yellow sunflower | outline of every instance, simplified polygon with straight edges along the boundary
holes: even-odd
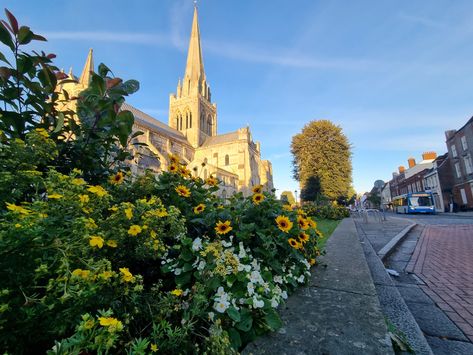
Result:
[[[309,224],[307,220],[303,217],[300,215],[298,215],[297,220],[299,227],[303,230],[307,230],[309,228]]]
[[[190,190],[185,186],[184,185],[180,185],[176,187],[175,190],[178,194],[179,195],[183,197],[189,197],[191,194]]]
[[[173,164],[178,164],[180,160],[180,157],[176,155],[172,154],[169,154],[169,159],[172,165]]]
[[[289,237],[288,242],[291,246],[292,247],[295,249],[301,249],[302,245],[302,244],[297,241],[293,238],[290,238]]]
[[[259,205],[265,198],[263,194],[259,193],[255,193],[252,198],[254,204]]]
[[[299,234],[299,240],[303,243],[304,243],[308,242],[310,238],[309,235],[303,232],[302,232],[300,233]]]
[[[168,169],[169,171],[169,172],[173,173],[177,173],[179,170],[179,169],[178,165],[173,163],[173,164],[170,165]]]
[[[194,212],[195,214],[199,214],[204,211],[206,206],[204,204],[200,204],[195,207],[194,208]]]
[[[286,205],[288,204],[282,206],[283,210],[287,211],[292,212],[292,210],[293,210],[291,205]]]
[[[216,226],[215,229],[217,234],[226,234],[232,230],[233,229],[231,226],[231,222],[227,220],[228,221],[223,222],[219,221]]]
[[[206,184],[210,186],[217,186],[218,184],[218,179],[211,176],[207,179],[206,180]]]
[[[117,185],[121,184],[124,180],[124,176],[123,172],[119,171],[121,172],[117,172],[114,176],[110,177],[110,183]]]
[[[315,229],[317,227],[317,223],[310,217],[307,217],[306,219],[309,224],[310,227]]]
[[[286,233],[293,228],[293,224],[289,219],[289,218],[285,216],[280,215],[275,219],[279,229],[284,232]]]
[[[261,194],[263,187],[262,185],[257,185],[252,188],[253,193],[257,194]]]

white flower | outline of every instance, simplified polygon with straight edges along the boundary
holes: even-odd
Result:
[[[282,284],[283,282],[282,277],[278,275],[277,277],[276,275],[273,279],[275,283],[277,283]]]
[[[272,299],[271,301],[271,305],[273,308],[277,308],[279,304],[276,299]]]
[[[282,291],[281,296],[283,299],[287,299],[288,297],[287,292],[286,291]]]
[[[198,237],[198,238],[195,239],[192,244],[192,250],[196,251],[200,251],[198,250],[202,249],[202,239]]]
[[[249,265],[245,265],[244,269],[245,269],[246,272],[250,272],[251,270],[251,266]]]
[[[216,295],[220,297],[226,294],[224,289],[221,285],[217,290],[217,291]]]
[[[240,298],[239,301],[240,304],[245,304],[245,300],[246,301],[244,298]]]
[[[213,313],[215,312],[209,312],[208,315],[209,320],[214,321],[215,314]]]
[[[306,266],[307,269],[311,269],[309,268],[311,267],[308,261],[304,259],[302,263]]]
[[[246,252],[244,248],[243,242],[240,242],[239,245],[239,257],[242,258],[243,258],[247,256]]]
[[[197,270],[201,271],[202,270],[205,268],[206,264],[207,263],[203,260],[201,261],[200,261],[197,267]]]
[[[258,271],[252,271],[250,277],[250,281],[253,283],[261,283],[261,285],[264,281],[261,276],[260,272]]]
[[[174,270],[174,274],[176,275],[180,275],[182,273],[182,269],[181,268],[177,268]]]
[[[263,308],[264,306],[264,301],[262,300],[257,300],[256,295],[254,296],[253,297],[253,304],[254,308]]]
[[[216,303],[215,301],[214,308],[215,310],[220,313],[224,313],[227,309],[229,306],[229,302],[227,302],[217,301]]]
[[[247,285],[247,287],[248,295],[251,296],[254,294],[254,284],[251,282],[250,281]]]
[[[232,246],[232,242],[230,241],[226,242],[228,241],[223,241],[222,244],[225,248],[228,248]]]
[[[299,279],[298,277],[297,280],[299,283],[304,283],[305,278],[304,275],[300,275]]]
[[[260,269],[260,267],[256,259],[254,259],[251,263],[251,264],[254,269],[254,270],[259,271]]]

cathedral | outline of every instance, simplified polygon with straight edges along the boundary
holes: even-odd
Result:
[[[261,159],[260,143],[253,141],[249,126],[233,132],[217,134],[217,105],[211,101],[211,92],[204,69],[198,20],[197,8],[194,8],[193,20],[185,72],[183,80],[179,80],[175,94],[170,94],[168,125],[126,103],[122,104],[122,109],[131,111],[135,119],[133,131],[141,131],[145,133],[135,138],[135,142],[146,143],[146,146],[138,146],[131,144],[129,148],[133,152],[134,159],[130,167],[134,174],[139,174],[147,169],[156,172],[166,171],[169,165],[169,154],[175,154],[188,164],[188,168],[201,178],[216,177],[221,181],[219,195],[225,198],[237,192],[249,195],[253,186],[262,184],[267,192],[273,188],[271,161]],[[72,95],[76,95],[87,87],[90,79],[90,72],[94,70],[92,49],[90,50],[81,77],[76,79],[70,71],[69,77],[76,80],[61,87]]]

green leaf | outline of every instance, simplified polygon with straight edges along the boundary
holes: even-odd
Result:
[[[21,44],[26,44],[30,42],[33,38],[33,33],[28,26],[21,26],[18,33],[18,42]]]
[[[132,94],[139,90],[139,88],[140,86],[138,81],[134,80],[128,80],[122,84],[122,87],[128,95]]]
[[[234,307],[229,307],[227,310],[227,314],[228,314],[230,318],[236,322],[240,322],[241,319],[240,314],[236,308]]]
[[[280,317],[276,311],[272,308],[271,308],[269,309],[268,309],[267,313],[264,317],[267,324],[272,330],[276,330],[280,328],[282,325],[282,321]]]
[[[238,349],[240,348],[242,344],[239,332],[234,328],[229,328],[227,332],[228,332],[231,344],[233,348]]]
[[[241,318],[240,322],[236,324],[236,328],[237,328],[245,332],[249,331],[250,330],[252,326],[253,320],[251,313],[248,309],[242,309],[240,314]]]
[[[57,118],[57,124],[54,130],[52,131],[55,133],[57,133],[61,131],[64,125],[64,114],[63,112],[59,112]]]
[[[13,51],[15,50],[15,46],[10,34],[3,24],[1,22],[0,25],[0,41],[6,45]]]
[[[190,272],[184,272],[179,275],[176,276],[175,280],[177,285],[182,286],[184,286],[190,282],[191,280],[192,273]]]
[[[193,270],[193,268],[192,264],[188,263],[185,263],[183,266],[182,270],[183,272],[187,272]]]
[[[106,77],[110,70],[105,64],[101,63],[100,63],[98,67],[98,72],[101,77]]]
[[[4,54],[0,52],[0,60],[10,65],[11,65],[4,55]]]

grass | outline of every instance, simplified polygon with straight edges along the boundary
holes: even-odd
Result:
[[[318,247],[321,252],[325,249],[325,245],[327,241],[333,232],[341,221],[342,220],[337,220],[321,219],[315,218],[316,223],[317,221],[317,226],[318,230],[322,232],[323,236],[323,237],[318,240]]]

